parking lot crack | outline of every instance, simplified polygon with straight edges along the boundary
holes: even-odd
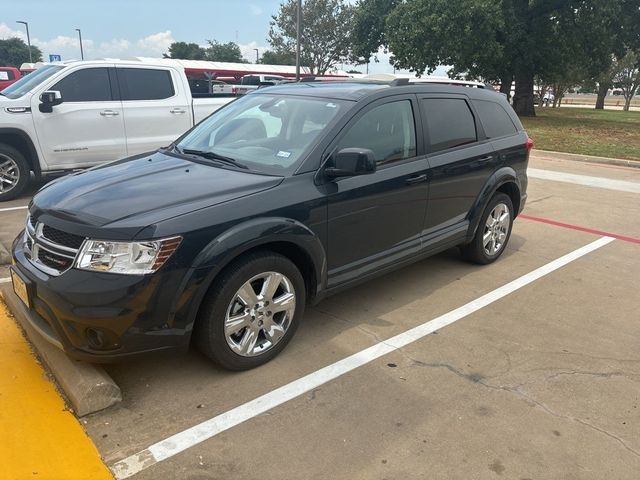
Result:
[[[619,371],[609,372],[600,372],[584,371],[573,370],[569,371],[558,372],[553,374],[546,377],[546,380],[554,379],[563,376],[580,375],[597,377],[602,378],[606,378],[621,377],[626,378],[633,381],[638,381],[640,375],[632,374],[628,374],[624,372]]]

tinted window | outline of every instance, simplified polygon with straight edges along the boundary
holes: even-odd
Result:
[[[15,77],[15,75],[13,71],[8,71],[0,70],[0,81],[2,81],[13,80]]]
[[[364,148],[372,150],[378,163],[386,163],[410,158],[416,155],[416,145],[415,128],[411,103],[408,99],[378,106],[367,112],[350,127],[346,134],[339,142],[337,149],[350,148]]]
[[[502,106],[497,103],[489,101],[473,101],[485,132],[488,138],[494,138],[513,134],[518,131],[509,116]]]
[[[471,111],[465,100],[461,99],[450,99],[430,98],[423,100],[426,113],[426,121],[430,142],[430,152],[435,152],[474,142],[477,140],[474,119]]]
[[[73,72],[52,86],[49,90],[55,90],[60,91],[64,102],[79,102],[102,101],[108,101],[112,100],[111,93],[111,87],[107,68],[89,68]]]
[[[260,78],[256,76],[246,76],[242,78],[241,83],[243,85],[260,85]]]
[[[156,100],[168,98],[174,96],[174,90],[170,72],[165,70],[128,68],[118,68],[118,76],[121,87],[121,92],[122,100]]]

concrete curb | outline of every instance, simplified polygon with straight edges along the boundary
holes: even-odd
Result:
[[[71,403],[75,413],[79,417],[102,410],[117,403],[122,400],[121,390],[109,375],[101,368],[93,364],[72,360],[59,349],[41,337],[26,319],[26,308],[13,292],[10,284],[4,286],[0,291],[7,306],[27,335],[35,350],[45,365],[53,374]]]
[[[640,168],[640,161],[604,157],[592,156],[562,152],[551,151],[534,149],[531,154],[533,157],[537,157],[545,159],[559,159],[573,161],[578,161],[590,163],[614,165],[635,168]]]
[[[0,245],[0,265],[4,265],[12,263],[11,262],[11,255],[1,242]]]

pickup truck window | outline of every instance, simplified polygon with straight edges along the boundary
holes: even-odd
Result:
[[[55,84],[49,89],[60,91],[64,102],[82,102],[111,101],[112,99],[110,82],[107,68],[88,68],[73,72]]]
[[[47,65],[42,67],[41,67],[29,75],[25,76],[2,91],[3,95],[11,99],[16,99],[21,97],[46,80],[61,70],[66,67],[62,65]]]
[[[475,142],[477,139],[476,129],[473,115],[466,101],[462,99],[446,98],[428,98],[423,100],[426,116],[426,123],[429,135],[430,145],[429,153],[433,153],[466,144]]]
[[[304,153],[346,105],[344,101],[329,99],[262,94],[252,93],[237,100],[212,115],[187,134],[178,145],[179,150],[196,150],[214,153],[232,158],[256,171],[270,174],[283,175],[292,172]]]
[[[122,101],[143,100],[157,100],[169,98],[175,95],[175,91],[169,70],[133,68],[117,68]]]
[[[338,143],[337,151],[346,148],[365,148],[374,151],[377,164],[383,164],[410,158],[416,156],[416,140],[415,127],[412,107],[410,100],[402,100],[381,105],[374,108],[366,113],[356,121]]]
[[[509,116],[502,106],[495,102],[478,100],[474,100],[474,104],[478,113],[479,117],[484,129],[485,133],[488,138],[495,138],[514,134],[518,131]]]

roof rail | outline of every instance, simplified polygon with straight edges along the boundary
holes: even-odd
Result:
[[[351,79],[348,81],[371,82],[382,82],[387,83],[391,86],[404,86],[414,84],[436,84],[455,85],[479,88],[486,88],[485,84],[481,82],[453,79],[446,77],[440,77],[430,76],[418,78],[405,76],[401,76],[389,74],[372,74],[356,79]]]

